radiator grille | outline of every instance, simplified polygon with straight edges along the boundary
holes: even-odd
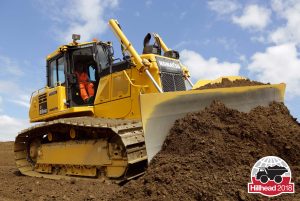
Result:
[[[161,77],[163,89],[164,92],[175,91],[185,91],[186,89],[184,80],[181,74],[177,74],[164,72],[161,72]]]

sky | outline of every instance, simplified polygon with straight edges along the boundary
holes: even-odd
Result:
[[[254,80],[272,83],[286,83],[287,87],[285,99],[285,103],[295,118],[300,118],[300,9],[300,0],[246,0],[242,1],[232,0],[210,0],[206,1],[192,0],[187,1],[173,0],[148,0],[144,1],[124,0],[46,0],[1,0],[0,5],[0,107],[0,141],[13,140],[19,131],[30,126],[28,117],[29,101],[32,92],[46,86],[45,61],[46,56],[60,45],[70,43],[72,33],[80,34],[83,42],[95,38],[104,41],[113,41],[116,57],[120,57],[120,45],[108,25],[108,19],[113,18],[118,20],[124,32],[137,50],[141,53],[144,36],[149,32],[157,32],[171,49],[179,50],[181,62],[189,68],[193,82],[202,79],[215,79],[221,76],[232,75],[242,75]]]

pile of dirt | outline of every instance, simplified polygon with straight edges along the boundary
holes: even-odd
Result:
[[[221,88],[232,87],[248,86],[263,85],[268,85],[269,83],[267,84],[256,81],[252,81],[248,79],[239,79],[232,81],[227,78],[222,78],[222,81],[219,83],[210,84],[210,83],[196,89],[196,90],[207,89]]]
[[[290,166],[295,184],[295,189],[299,189],[300,175],[300,125],[290,114],[287,108],[282,103],[273,103],[266,107],[258,107],[252,110],[248,113],[243,113],[236,110],[226,108],[221,102],[214,102],[203,111],[189,114],[185,117],[176,121],[167,138],[161,151],[154,157],[147,170],[144,176],[123,186],[121,190],[110,199],[113,200],[257,200],[268,199],[260,194],[247,194],[247,183],[250,182],[250,172],[252,167],[259,158],[272,155],[277,156],[285,160]],[[300,194],[285,194],[275,198],[275,200],[300,200]]]

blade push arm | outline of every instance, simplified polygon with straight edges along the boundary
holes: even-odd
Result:
[[[138,70],[144,70],[142,69],[145,65],[145,63],[150,65],[150,62],[146,63],[148,62],[143,61],[143,60],[137,52],[133,46],[127,38],[121,29],[119,23],[116,21],[118,20],[110,19],[109,21],[109,25],[110,25],[113,31],[119,40],[125,51],[129,51],[127,52],[132,56]]]
[[[151,67],[151,63],[147,60],[146,59],[142,59],[133,46],[122,31],[118,22],[116,21],[118,20],[110,19],[109,21],[109,25],[110,25],[113,31],[119,40],[125,51],[128,51],[129,53],[133,58],[133,60],[136,64],[136,68],[141,72],[145,72],[156,88],[160,93],[163,93],[163,91],[151,74],[148,69]]]

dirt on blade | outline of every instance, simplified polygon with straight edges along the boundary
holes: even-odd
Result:
[[[296,192],[300,185],[300,128],[299,124],[290,114],[287,108],[282,103],[273,103],[266,107],[257,107],[248,113],[244,113],[226,108],[221,102],[213,102],[211,106],[200,112],[189,114],[185,117],[176,121],[160,152],[153,159],[144,176],[135,181],[131,181],[127,185],[123,187],[119,193],[111,198],[111,200],[268,200],[268,198],[261,195],[247,193],[247,183],[250,182],[250,170],[257,160],[265,156],[273,155],[282,158],[290,165],[295,186],[296,194],[284,194],[271,200],[300,200],[300,194]]]
[[[208,89],[220,88],[233,87],[249,86],[264,85],[269,85],[267,84],[256,81],[252,81],[248,79],[239,79],[232,81],[227,78],[222,78],[222,81],[219,83],[210,84],[210,83],[200,87],[195,90]]]

